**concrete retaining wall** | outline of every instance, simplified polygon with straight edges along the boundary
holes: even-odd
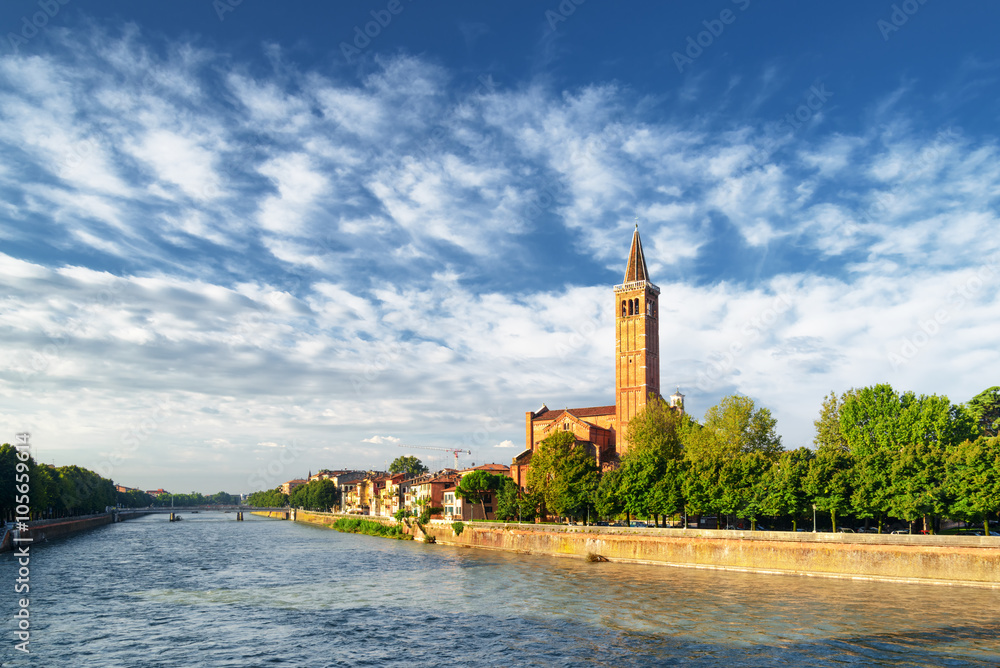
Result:
[[[742,571],[961,585],[1000,588],[1000,539],[980,537],[894,536],[835,534],[800,534],[781,532],[752,532],[646,529],[617,531],[596,527],[533,527],[529,525],[485,525],[466,523],[460,536],[449,524],[433,523],[424,527],[427,534],[434,537],[436,543],[538,554],[584,558],[597,555],[608,560]]]
[[[994,537],[728,531],[484,523],[465,523],[461,534],[456,533],[451,522],[433,521],[405,530],[419,540],[448,545],[577,558],[601,558],[611,561],[767,573],[1000,588],[1000,538]],[[289,519],[327,526],[342,517],[360,517],[356,515],[299,511],[291,511]],[[284,518],[286,511],[262,511],[253,514]],[[392,524],[396,522],[391,518],[360,516],[364,519]]]
[[[113,513],[104,513],[87,516],[46,520],[38,520],[30,522],[27,530],[19,532],[19,537],[32,538],[32,544],[109,524],[115,522]],[[16,544],[12,541],[15,530],[10,530],[0,544],[0,552],[13,550]],[[117,515],[119,521],[150,514],[145,511],[119,511]],[[6,528],[11,529],[12,524]]]

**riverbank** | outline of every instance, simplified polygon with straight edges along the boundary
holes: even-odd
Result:
[[[433,521],[424,525],[414,525],[403,529],[417,540],[443,545],[627,563],[655,564],[678,567],[849,579],[964,586],[1000,589],[1000,538],[992,537],[730,531],[486,523],[464,523],[458,532],[451,522]],[[338,518],[355,518],[359,516],[290,510],[253,513],[330,527]],[[367,520],[396,524],[391,518],[363,517]]]
[[[10,551],[14,546],[13,537],[30,538],[33,544],[46,540],[88,530],[108,524],[149,514],[145,511],[116,511],[85,516],[45,520],[38,520],[30,522],[27,529],[18,532],[15,528],[15,523],[8,524],[0,544],[0,552]]]

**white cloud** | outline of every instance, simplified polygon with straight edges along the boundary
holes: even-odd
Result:
[[[308,155],[297,153],[274,158],[261,165],[257,171],[270,178],[278,189],[278,195],[265,198],[261,204],[257,219],[261,226],[267,230],[288,235],[297,235],[302,233],[319,197],[327,193],[329,186],[329,180],[316,169]]]
[[[218,54],[190,48],[147,49],[135,32],[91,54],[0,58],[1,236],[16,240],[0,259],[2,430],[33,422],[65,463],[98,466],[104,449],[163,399],[176,406],[130,463],[117,465],[115,477],[155,488],[156,480],[133,479],[174,456],[191,461],[209,444],[215,472],[247,471],[235,482],[247,488],[260,467],[288,479],[320,466],[369,468],[400,442],[462,443],[491,419],[487,447],[518,448],[524,411],[541,405],[602,405],[614,400],[612,284],[622,275],[634,218],[638,215],[653,278],[661,287],[661,378],[665,390],[680,385],[697,416],[728,392],[742,391],[775,411],[787,446],[808,445],[820,400],[828,392],[879,381],[962,400],[993,383],[1000,370],[994,332],[1000,327],[996,278],[986,271],[999,247],[996,206],[1000,169],[995,141],[948,133],[932,136],[870,128],[852,136],[802,132],[754,163],[766,141],[752,119],[716,133],[708,120],[671,122],[637,110],[636,93],[610,84],[556,92],[537,82],[468,96],[438,67],[410,57],[380,59],[360,82],[291,68],[253,78]],[[901,365],[889,362],[942,309],[948,320]]]
[[[196,141],[192,137],[161,128],[156,128],[147,133],[140,141],[128,146],[132,155],[149,165],[161,180],[179,187],[187,196],[197,200],[209,199],[220,188],[214,168],[215,157],[214,148],[207,148]]]
[[[391,436],[385,436],[375,435],[368,438],[362,439],[362,442],[376,444],[376,445],[387,444],[397,444],[401,442],[399,438]]]

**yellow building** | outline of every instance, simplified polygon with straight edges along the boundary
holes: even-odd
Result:
[[[540,442],[553,433],[561,430],[573,433],[578,445],[586,448],[593,453],[602,469],[616,466],[620,457],[629,449],[624,434],[630,420],[645,407],[650,394],[660,397],[660,360],[658,303],[660,289],[650,281],[639,232],[635,227],[623,282],[613,288],[615,323],[615,405],[553,410],[544,405],[537,411],[527,412],[525,416],[525,449],[513,459],[509,474],[519,485],[524,486],[532,454]],[[683,396],[679,392],[671,397],[671,405],[683,411]]]
[[[283,494],[289,495],[296,489],[304,485],[308,484],[308,480],[300,479],[293,479],[282,484],[281,487]]]

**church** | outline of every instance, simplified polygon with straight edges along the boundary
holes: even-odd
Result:
[[[520,487],[524,487],[533,452],[544,439],[556,431],[571,431],[579,447],[585,447],[596,457],[599,468],[603,470],[615,467],[628,448],[625,431],[629,422],[646,404],[651,393],[660,398],[660,374],[658,302],[660,289],[650,280],[637,225],[633,235],[623,282],[613,288],[615,321],[615,360],[616,376],[614,405],[553,410],[544,405],[537,411],[525,413],[525,449],[513,458],[510,475]],[[679,391],[670,397],[670,406],[683,411],[683,396]]]

